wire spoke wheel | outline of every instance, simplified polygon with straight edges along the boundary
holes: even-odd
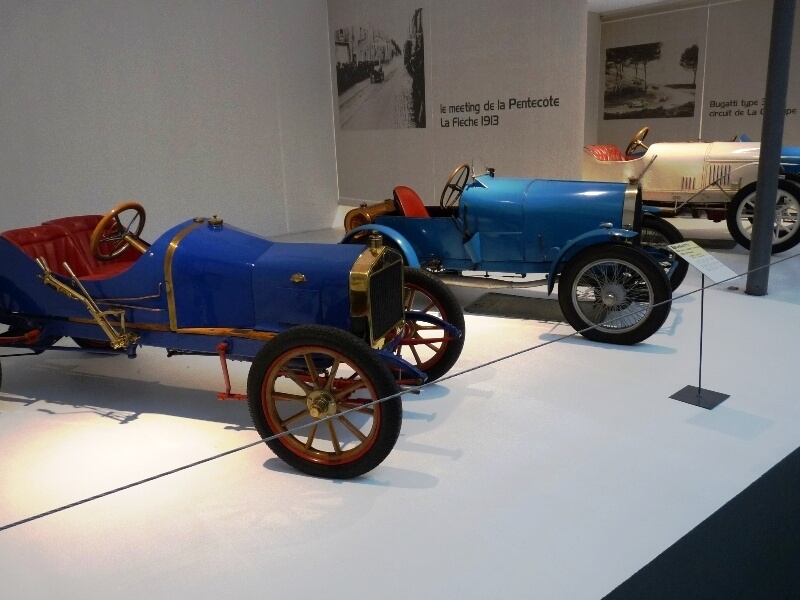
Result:
[[[267,343],[254,360],[248,379],[248,403],[255,426],[262,437],[281,436],[266,443],[280,458],[299,470],[315,476],[345,478],[358,476],[374,468],[389,454],[399,435],[402,408],[399,397],[381,402],[376,401],[396,394],[398,389],[388,368],[365,343],[344,331],[322,326],[304,326],[291,329]]]
[[[596,261],[586,266],[573,284],[573,291],[576,309],[589,321],[615,331],[625,331],[634,328],[647,317],[653,303],[653,292],[644,276],[632,265],[620,262]]]
[[[665,321],[670,309],[671,288],[665,272],[644,250],[631,246],[599,245],[585,250],[569,261],[563,271],[559,283],[559,303],[567,321],[590,340],[622,344],[631,344],[641,342],[657,331]]]

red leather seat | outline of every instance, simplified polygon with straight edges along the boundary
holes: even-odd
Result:
[[[4,232],[0,236],[14,244],[33,259],[44,258],[51,270],[56,273],[67,277],[70,275],[62,265],[66,261],[77,277],[83,277],[92,275],[92,271],[84,256],[65,229],[55,225],[44,224],[37,226],[11,230]]]
[[[399,205],[404,216],[409,217],[428,217],[429,215],[423,202],[416,192],[412,189],[406,186],[396,186],[393,191],[394,199]]]
[[[92,273],[100,277],[104,277],[114,275],[128,268],[141,254],[129,247],[125,252],[110,261],[100,261],[92,254],[90,242],[92,234],[97,225],[102,219],[102,215],[83,215],[61,218],[45,222],[44,225],[51,225],[59,227],[66,231],[82,254]]]
[[[591,153],[598,161],[626,161],[628,159],[616,145],[591,145],[584,148]]]

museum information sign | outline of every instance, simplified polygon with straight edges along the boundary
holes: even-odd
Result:
[[[670,249],[716,283],[740,276],[691,240],[679,243],[668,245]]]

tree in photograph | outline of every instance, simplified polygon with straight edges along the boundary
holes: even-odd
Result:
[[[639,67],[641,63],[637,55],[633,53],[628,60],[628,65],[634,67],[634,85],[639,79]]]
[[[679,64],[684,69],[693,71],[693,81],[692,86],[696,88],[696,78],[699,54],[699,48],[697,44],[695,44],[690,47],[686,48],[681,55]]]
[[[615,79],[615,87],[614,91],[618,91],[622,88],[623,71],[628,58],[627,47],[618,47],[616,48],[610,48],[606,50],[606,72],[609,73],[613,70],[613,74]]]
[[[644,44],[628,47],[630,59],[631,63],[640,64],[643,66],[643,93],[647,94],[647,63],[661,59],[661,54],[662,42]]]
[[[411,117],[415,127],[426,128],[425,95],[424,68],[424,37],[423,33],[422,8],[415,10],[409,29],[409,36],[405,43],[404,50],[404,63],[407,70],[412,79],[411,100],[412,98]]]

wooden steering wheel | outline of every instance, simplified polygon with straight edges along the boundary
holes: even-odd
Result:
[[[144,253],[149,245],[138,238],[145,224],[146,214],[144,208],[137,202],[130,201],[121,203],[106,214],[96,226],[90,238],[90,248],[93,256],[102,261],[109,261],[122,254],[131,246]],[[129,213],[124,215],[124,219],[127,224],[123,223],[123,213]],[[129,211],[133,212],[132,216]]]
[[[634,135],[626,149],[625,154],[629,156],[633,154],[639,146],[643,147],[646,151],[649,147],[643,143],[643,140],[647,135],[649,131],[649,127],[646,126],[642,128]]]
[[[468,164],[465,163],[460,165],[453,171],[444,188],[440,198],[440,208],[448,208],[457,205],[459,201],[470,175],[471,170]]]

